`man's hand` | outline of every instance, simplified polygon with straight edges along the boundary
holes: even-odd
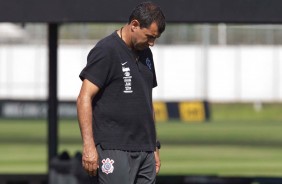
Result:
[[[98,154],[96,149],[95,146],[89,146],[91,147],[85,146],[84,145],[83,152],[82,161],[82,165],[86,172],[91,176],[95,176],[97,175],[97,171],[99,167]]]
[[[158,174],[160,170],[161,164],[161,162],[159,154],[159,150],[157,147],[155,152],[154,152],[156,164],[156,174]]]

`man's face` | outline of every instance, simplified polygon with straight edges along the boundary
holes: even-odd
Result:
[[[139,50],[143,50],[149,47],[154,45],[156,38],[159,38],[160,36],[159,32],[158,31],[158,27],[156,23],[154,22],[147,28],[140,28],[140,26],[137,26],[134,32],[135,33],[132,39],[132,41],[134,49]]]

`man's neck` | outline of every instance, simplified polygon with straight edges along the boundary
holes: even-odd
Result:
[[[133,49],[132,43],[131,41],[131,37],[130,32],[131,34],[130,29],[130,25],[126,24],[125,26],[118,30],[118,34],[123,41],[124,41],[128,48]]]

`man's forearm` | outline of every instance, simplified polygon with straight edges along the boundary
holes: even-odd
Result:
[[[87,146],[94,145],[95,145],[94,138],[93,138],[92,119],[92,109],[91,102],[92,100],[87,97],[83,97],[79,96],[77,100],[77,111],[79,124],[82,138],[84,146],[85,145],[89,145]]]

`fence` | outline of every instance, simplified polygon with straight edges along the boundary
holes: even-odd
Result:
[[[159,85],[154,91],[154,99],[162,101],[174,101],[202,99],[219,102],[268,101],[282,101],[282,46],[212,46],[205,48],[198,46],[172,45],[158,45],[153,47],[157,76]],[[47,70],[47,48],[42,45],[0,45],[0,99],[47,99]],[[80,88],[81,82],[78,76],[81,70],[85,66],[87,54],[93,45],[61,45],[59,48],[59,58],[58,69],[59,67],[58,95],[60,100],[75,100]]]

